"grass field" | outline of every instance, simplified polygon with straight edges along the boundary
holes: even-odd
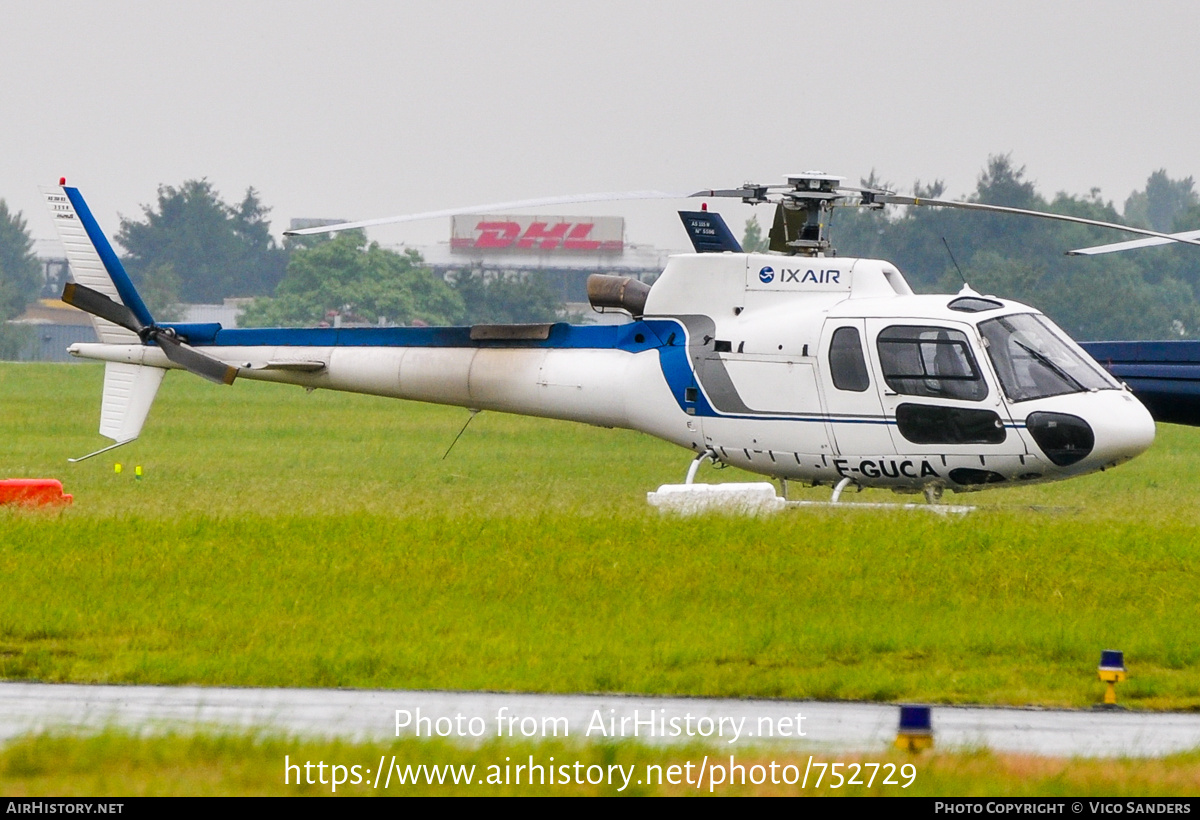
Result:
[[[1163,425],[1151,452],[1113,471],[1053,485],[948,498],[981,507],[963,520],[900,512],[795,510],[769,518],[661,518],[645,503],[645,491],[682,480],[689,453],[638,434],[487,413],[476,418],[443,461],[467,411],[263,384],[220,388],[179,373],[169,373],[140,441],[75,466],[65,461],[107,443],[96,434],[102,369],[96,366],[0,365],[0,477],[60,477],[76,503],[60,512],[0,509],[0,679],[52,681],[669,693],[698,695],[1086,706],[1103,696],[1095,671],[1102,648],[1123,649],[1132,677],[1118,689],[1122,704],[1145,709],[1200,709],[1200,430]],[[700,480],[746,480],[746,474],[704,469]],[[792,498],[827,499],[829,490],[793,488]],[[893,501],[886,492],[856,497]]]
[[[0,677],[54,681],[632,692],[1084,706],[1101,697],[1095,671],[1101,648],[1122,648],[1133,673],[1120,697],[1134,708],[1200,708],[1200,511],[1199,431],[1164,426],[1152,452],[1117,470],[1055,485],[958,497],[984,506],[961,521],[914,513],[793,511],[765,520],[733,518],[663,519],[646,506],[645,491],[682,478],[688,453],[637,434],[486,413],[476,418],[446,460],[441,457],[466,417],[466,411],[260,384],[221,388],[170,373],[141,440],[111,454],[72,466],[64,458],[95,449],[101,368],[90,366],[0,366],[0,421],[5,433],[0,475],[61,477],[76,503],[61,513],[0,510]],[[116,459],[144,466],[145,478],[112,471]],[[711,480],[738,480],[731,470],[706,474]],[[821,488],[792,494],[827,497]]]

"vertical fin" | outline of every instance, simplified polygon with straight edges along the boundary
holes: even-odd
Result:
[[[719,213],[706,211],[679,211],[680,217],[697,253],[714,253],[727,252],[741,253],[743,249]]]
[[[129,306],[145,323],[149,323],[139,312],[145,313],[145,309],[135,292],[132,297],[138,303],[136,307],[124,298],[110,270],[110,264],[120,264],[106,239],[100,233],[99,238],[104,250],[112,257],[106,264],[88,227],[89,221],[95,232],[100,231],[83,203],[84,213],[79,212],[68,193],[72,192],[82,205],[82,200],[75,189],[63,188],[41,189],[54,221],[68,259],[72,277],[75,281],[101,293],[115,301]],[[100,342],[108,344],[142,344],[141,340],[134,332],[92,315],[93,324]],[[129,281],[121,267],[119,275]],[[126,290],[132,291],[131,283]]]
[[[114,440],[113,444],[77,458],[68,458],[69,462],[76,463],[109,451],[135,440],[139,435],[165,373],[165,369],[128,363],[106,362],[105,375],[99,433]]]
[[[160,368],[126,363],[106,362],[99,433],[119,443],[137,439],[166,371]]]

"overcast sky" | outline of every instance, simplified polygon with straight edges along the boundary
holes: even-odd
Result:
[[[276,235],[295,217],[363,218],[557,194],[642,189],[685,190],[779,180],[788,172],[815,168],[856,180],[873,170],[899,187],[942,178],[955,198],[970,192],[989,154],[1010,152],[1043,193],[1085,193],[1094,185],[1118,205],[1158,167],[1176,178],[1199,174],[1200,3],[1190,2],[738,2],[247,2],[0,2],[0,197],[24,214],[36,239],[54,236],[36,189],[65,176],[81,189],[108,234],[155,199],[157,186],[206,176],[229,202],[253,185],[271,210]],[[686,203],[562,206],[562,213],[624,213],[628,240],[679,248],[688,244],[673,212]],[[383,243],[445,241],[449,221],[373,230]],[[739,235],[747,206],[721,206]]]

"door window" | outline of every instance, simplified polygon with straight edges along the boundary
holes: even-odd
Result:
[[[856,327],[847,326],[836,329],[831,338],[829,353],[830,372],[834,386],[841,390],[860,392],[866,391],[870,385],[860,334]]]
[[[988,388],[972,355],[966,335],[960,331],[941,327],[921,326],[889,326],[879,333],[877,343],[881,367],[887,386],[899,394],[975,401],[983,400],[988,395]]]

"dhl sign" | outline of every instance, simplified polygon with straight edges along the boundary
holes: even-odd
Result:
[[[621,252],[624,247],[623,217],[560,217],[497,215],[459,215],[452,218],[451,251],[472,252]]]

